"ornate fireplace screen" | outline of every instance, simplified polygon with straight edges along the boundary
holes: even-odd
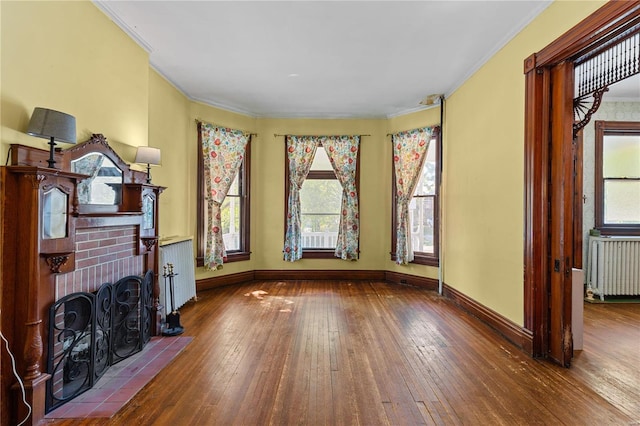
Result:
[[[140,351],[151,338],[151,315],[153,307],[153,271],[148,271],[143,278],[136,276],[125,277],[113,284],[104,283],[95,294],[82,292],[70,294],[56,302],[50,309],[50,318],[48,371],[52,376],[47,385],[46,412],[50,411],[69,401],[92,387],[104,374],[110,366]]]

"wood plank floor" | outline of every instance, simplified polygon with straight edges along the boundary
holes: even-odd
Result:
[[[182,308],[182,324],[194,340],[177,358],[112,419],[62,420],[51,423],[62,425],[406,425],[430,424],[447,425],[510,425],[527,424],[624,425],[640,423],[640,396],[638,370],[640,363],[640,305],[586,305],[585,346],[568,370],[528,357],[477,320],[431,291],[376,282],[320,281],[268,281],[215,289],[199,294],[199,301]],[[596,318],[619,319],[623,325],[612,328]],[[269,294],[251,293],[260,290]]]

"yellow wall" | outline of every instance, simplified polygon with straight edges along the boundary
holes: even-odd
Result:
[[[196,143],[189,132],[191,124],[189,117],[191,102],[179,91],[155,71],[151,69],[149,79],[149,145],[161,149],[161,166],[157,167],[151,166],[152,183],[168,188],[160,196],[160,237],[193,235],[195,209],[191,206],[193,201],[189,195],[195,193],[195,178],[190,172],[195,166],[195,149]]]
[[[86,140],[93,133],[103,133],[111,143],[134,147],[148,144],[148,80],[149,74],[148,55],[90,2],[36,2],[2,1],[1,42],[1,74],[2,78],[0,156],[5,161],[9,143],[18,143],[48,149],[47,140],[29,136],[25,133],[33,108],[38,106],[63,111],[76,117],[78,141]],[[120,154],[125,161],[133,161],[136,149],[125,149]],[[70,145],[60,144],[63,149]]]
[[[444,211],[445,220],[444,281],[461,292],[518,324],[523,325],[523,263],[524,85],[523,60],[531,54],[539,51],[600,6],[603,2],[555,2],[492,58],[448,99],[446,105]]]
[[[196,234],[196,181],[197,135],[195,118],[259,134],[252,142],[251,261],[226,264],[222,271],[197,271],[198,278],[262,269],[354,269],[387,270],[436,278],[437,268],[414,265],[400,268],[390,260],[391,188],[391,147],[387,133],[436,124],[440,121],[438,107],[386,120],[257,119],[190,101],[148,66],[148,55],[90,2],[1,2],[1,113],[0,158],[6,158],[8,143],[19,143],[46,148],[46,141],[24,135],[32,109],[37,105],[60,110],[77,116],[79,142],[93,133],[103,133],[125,161],[132,162],[136,146],[147,145],[162,148],[162,166],[151,169],[154,183],[169,187],[161,198],[161,236]],[[555,2],[447,99],[446,107],[443,190],[444,208],[444,282],[516,323],[523,324],[523,178],[524,92],[523,59],[543,47],[600,6],[602,2]],[[292,264],[282,261],[284,198],[284,141],[273,134],[370,134],[362,138],[361,165],[361,259],[355,263],[338,260],[303,260]]]
[[[386,171],[388,165],[385,161],[386,131],[385,120],[353,120],[341,119],[331,120],[309,119],[259,119],[258,124],[259,137],[255,147],[257,161],[253,163],[252,171],[261,178],[252,187],[255,205],[252,215],[256,215],[258,235],[254,250],[257,256],[257,269],[371,269],[380,270],[389,251],[388,235],[383,231],[389,227],[385,221],[390,189]],[[284,173],[285,161],[284,137],[273,134],[304,134],[309,135],[326,134],[330,135],[349,134],[371,135],[361,137],[360,154],[360,192],[359,196],[361,219],[360,242],[361,252],[359,261],[345,261],[338,259],[305,259],[295,262],[287,262],[282,259],[282,252],[284,239],[285,179]]]

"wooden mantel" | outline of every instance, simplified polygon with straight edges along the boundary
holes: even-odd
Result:
[[[50,376],[46,371],[49,308],[56,300],[56,277],[73,272],[83,264],[76,258],[81,242],[76,240],[76,231],[127,226],[136,242],[133,252],[145,271],[153,270],[155,275],[153,300],[158,304],[158,216],[159,195],[165,188],[146,183],[146,173],[132,169],[111,149],[103,135],[94,134],[90,139],[67,150],[56,152],[56,162],[62,169],[47,168],[48,151],[20,145],[11,145],[11,165],[0,168],[1,236],[2,252],[1,277],[2,302],[1,321],[2,331],[16,360],[17,371],[24,383],[27,402],[32,406],[32,413],[25,425],[40,424],[44,420],[46,383]],[[92,176],[72,171],[72,162],[97,153],[112,162],[122,173],[122,181],[114,185],[118,194],[112,204],[95,205],[79,202],[78,185]],[[16,424],[28,415],[18,383],[13,374],[9,356],[3,349],[1,361],[1,424]]]

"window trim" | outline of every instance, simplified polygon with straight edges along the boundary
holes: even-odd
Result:
[[[601,231],[601,235],[627,235],[636,236],[640,235],[640,224],[608,224],[604,223],[604,188],[603,165],[603,152],[604,136],[609,135],[627,135],[640,136],[640,122],[622,121],[603,121],[599,120],[595,122],[595,179],[594,198],[595,228]]]
[[[289,187],[289,163],[287,151],[287,142],[285,137],[284,161],[285,165],[284,194],[284,227],[283,242],[286,238],[288,209]],[[303,248],[302,259],[333,259],[342,260],[335,256],[335,248]],[[333,170],[329,171],[310,171],[305,179],[334,179],[339,182]],[[360,157],[362,142],[360,139],[356,161],[356,188],[358,195],[358,203],[360,206]],[[358,234],[358,252],[360,255],[360,234]],[[360,210],[359,215],[361,221],[362,216]]]
[[[436,169],[435,178],[435,182],[436,186],[434,195],[422,196],[425,197],[432,197],[434,204],[434,253],[432,254],[418,251],[414,251],[414,260],[409,263],[415,264],[439,267],[440,235],[440,186],[442,169],[441,142],[441,136],[440,127],[436,125],[431,139],[435,144]],[[391,249],[390,256],[391,260],[395,262],[397,258],[396,248],[397,244],[397,235],[396,231],[397,225],[397,205],[396,198],[395,169],[392,152],[391,159],[392,182],[391,189],[392,208],[391,237]],[[427,166],[425,161],[423,167]]]
[[[251,136],[246,145],[244,158],[238,173],[240,198],[239,196],[240,211],[240,250],[227,252],[227,256],[226,263],[249,260],[251,255],[250,246],[250,178]],[[205,246],[206,242],[205,229],[205,219],[204,214],[205,202],[203,194],[205,189],[204,176],[204,162],[202,150],[201,124],[198,124],[198,156],[197,179],[197,242],[196,265],[200,267],[204,266]]]

